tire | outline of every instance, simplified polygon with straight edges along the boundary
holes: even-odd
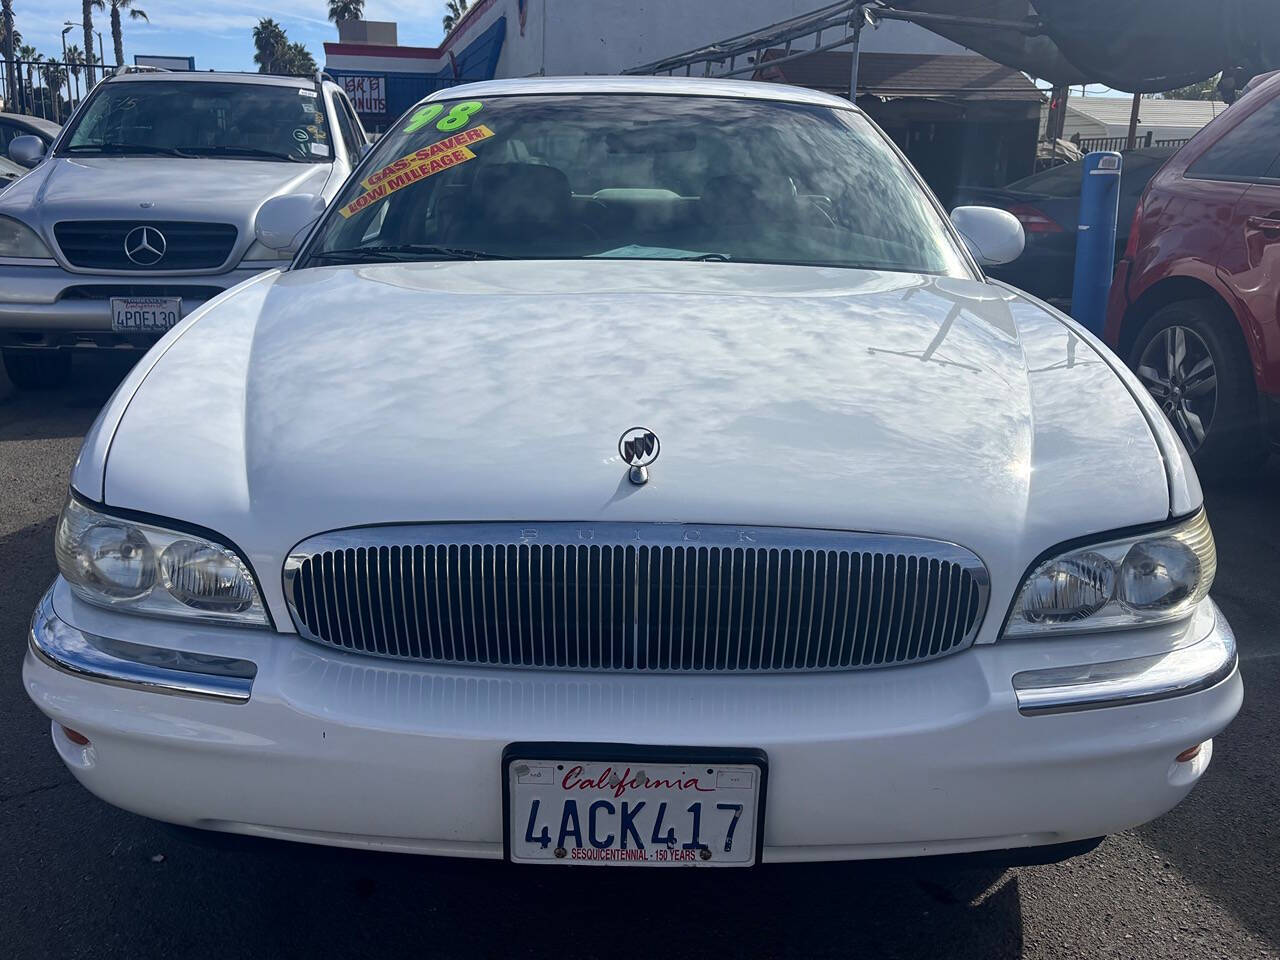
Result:
[[[1172,423],[1200,472],[1216,477],[1257,470],[1268,456],[1268,447],[1259,416],[1257,391],[1250,356],[1233,318],[1221,304],[1208,299],[1175,302],[1158,310],[1139,331],[1127,361]]]
[[[5,349],[2,354],[6,373],[11,382],[21,390],[42,390],[56,388],[66,383],[70,376],[72,356],[69,350],[45,350]]]

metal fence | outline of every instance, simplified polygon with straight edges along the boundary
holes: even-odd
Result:
[[[72,63],[54,60],[6,60],[0,59],[0,98],[3,102],[3,111],[40,117],[58,123],[63,123],[91,88],[91,78],[95,82],[115,68],[111,65]]]
[[[1082,138],[1077,141],[1079,147],[1086,153],[1101,151],[1123,151],[1129,149],[1127,135],[1117,137]],[[1137,139],[1136,146],[1140,148],[1157,147],[1170,147],[1179,148],[1189,142],[1191,138],[1175,139],[1155,139],[1152,131]]]

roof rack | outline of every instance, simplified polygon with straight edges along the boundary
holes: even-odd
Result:
[[[730,77],[753,73],[764,67],[764,54],[768,49],[782,47],[782,57],[768,62],[771,67],[781,61],[854,44],[867,20],[865,10],[877,5],[867,0],[842,0],[823,8],[773,24],[762,29],[730,38],[661,60],[624,70],[623,74],[640,75],[660,74],[692,76],[696,73],[706,77]],[[807,41],[799,51],[792,51],[795,41]],[[745,58],[746,66],[739,66],[739,58]]]
[[[625,75],[658,75],[723,78],[754,74],[761,70],[842,47],[850,47],[852,55],[849,99],[856,100],[861,32],[866,27],[877,28],[881,20],[901,20],[927,27],[931,24],[999,27],[1037,36],[1044,31],[1037,21],[1017,22],[929,12],[895,9],[895,0],[839,0],[830,5],[733,37],[663,59],[620,71]]]

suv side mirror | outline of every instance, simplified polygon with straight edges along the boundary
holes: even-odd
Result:
[[[952,221],[970,251],[982,266],[996,266],[1013,262],[1021,255],[1025,247],[1025,234],[1021,223],[1009,212],[991,207],[963,206],[955,209],[951,215]]]
[[[259,208],[254,225],[256,239],[270,249],[290,253],[296,251],[305,233],[316,221],[324,211],[326,203],[322,196],[311,194],[292,194],[271,198]]]
[[[28,169],[37,166],[44,158],[47,151],[44,142],[40,137],[32,135],[24,135],[13,138],[9,146],[9,157],[16,163]]]

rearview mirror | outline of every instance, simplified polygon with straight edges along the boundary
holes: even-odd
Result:
[[[982,266],[996,266],[1012,262],[1021,255],[1025,247],[1025,234],[1021,223],[1009,212],[991,207],[963,206],[955,209],[951,215],[952,222],[962,237],[968,249]]]
[[[44,159],[46,151],[44,141],[36,135],[24,135],[13,138],[9,146],[9,158],[25,168],[32,168],[36,166]]]
[[[300,245],[305,234],[325,210],[326,203],[323,197],[311,194],[293,194],[275,197],[267,201],[260,207],[256,217],[254,227],[257,240],[270,249],[293,254]]]

